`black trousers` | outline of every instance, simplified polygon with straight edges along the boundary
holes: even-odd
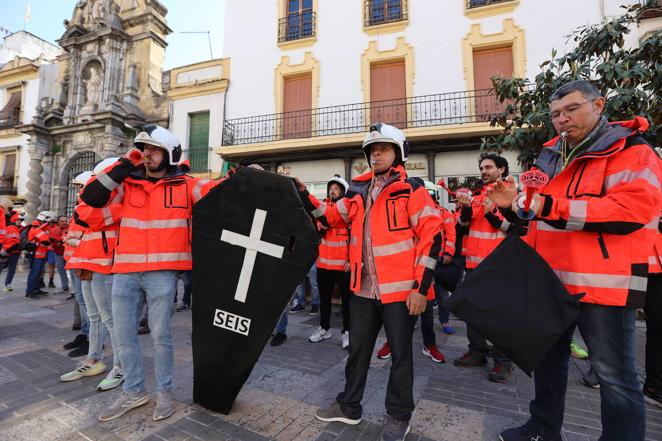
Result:
[[[330,326],[331,310],[331,298],[335,284],[338,284],[341,296],[343,321],[343,332],[349,329],[350,322],[349,321],[350,313],[349,306],[351,294],[350,287],[350,272],[324,269],[317,267],[317,280],[320,298],[320,325],[324,330],[329,330]]]
[[[416,316],[410,316],[405,302],[383,304],[379,301],[353,295],[350,305],[350,341],[349,354],[345,371],[346,384],[344,390],[335,398],[348,418],[360,418],[362,414],[361,401],[363,397],[369,367],[376,339],[383,324],[392,354],[392,363],[386,393],[385,406],[388,414],[400,421],[409,421],[415,407],[413,396],[413,369],[412,338]]]
[[[662,393],[662,273],[658,274],[650,274],[648,280],[648,285],[644,309],[647,317],[646,324],[647,328],[646,335],[646,379],[645,384],[654,390],[658,393]]]

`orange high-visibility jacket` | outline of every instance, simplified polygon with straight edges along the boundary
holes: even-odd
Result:
[[[662,273],[662,213],[658,223],[658,229],[649,258],[649,273]]]
[[[100,219],[109,226],[119,221],[119,231],[112,270],[113,273],[125,273],[164,270],[188,270],[192,269],[191,242],[191,222],[192,206],[212,188],[222,182],[195,178],[184,174],[178,169],[161,179],[154,181],[147,178],[142,170],[134,170],[134,166],[125,157],[121,159],[93,178],[84,188],[80,197],[82,202],[97,210],[96,216],[76,219],[78,223],[94,222],[94,218]],[[113,193],[117,190],[118,195],[113,202]],[[85,213],[77,212],[78,217]]]
[[[535,164],[552,178],[542,191],[542,210],[537,221],[532,222],[526,239],[546,260],[572,294],[586,293],[580,301],[603,305],[641,307],[645,297],[650,249],[657,232],[662,201],[660,186],[662,175],[659,159],[650,146],[637,134],[648,129],[648,121],[637,116],[634,120],[610,124],[587,149],[578,155],[561,171],[556,174],[559,155],[558,137],[548,142]]]
[[[382,303],[405,301],[413,289],[424,295],[430,300],[434,298],[433,281],[434,270],[441,248],[441,217],[422,181],[417,178],[407,178],[404,167],[398,166],[388,171],[388,180],[372,205],[369,213],[372,239],[372,247]],[[323,224],[335,227],[350,228],[350,243],[349,256],[351,272],[350,290],[358,293],[361,289],[361,278],[365,207],[373,172],[368,172],[352,180],[350,187],[344,198],[331,205],[324,204],[306,192],[308,209]]]
[[[86,269],[95,272],[105,274],[110,274],[112,269],[114,251],[116,246],[119,229],[119,221],[109,226],[103,225],[99,227],[99,223],[105,223],[104,219],[97,220],[94,224],[94,218],[98,219],[103,216],[100,210],[90,207],[83,203],[75,207],[76,217],[88,220],[90,227],[85,230],[79,243],[68,263],[69,268]]]
[[[73,254],[75,250],[79,245],[83,234],[86,228],[76,223],[74,219],[72,218],[69,224],[67,233],[64,238],[64,245],[65,251],[63,255],[64,259],[68,262],[70,258]],[[65,269],[71,269],[69,266],[65,265]]]
[[[9,254],[16,254],[20,253],[18,246],[20,243],[20,228],[13,224],[11,224],[6,227],[6,233],[2,245],[2,249],[4,250]]]
[[[321,234],[321,242],[319,246],[319,254],[316,267],[329,270],[345,271],[346,264],[349,262],[349,242],[350,238],[348,229],[344,227],[328,227],[322,226],[323,230]],[[333,204],[328,198],[323,202],[328,206]]]
[[[440,210],[442,221],[442,251],[441,255],[447,254],[451,257],[455,255],[456,248],[456,218],[454,213],[440,206],[437,206]]]
[[[6,222],[6,218],[4,214],[4,212],[3,211],[0,215],[0,244],[4,242],[6,233],[6,226],[7,228]]]
[[[43,224],[39,225],[38,221],[34,221],[32,225],[33,225],[28,234],[28,240],[33,242],[38,245],[35,251],[34,257],[38,259],[45,258],[48,250],[50,246],[50,238],[46,231],[48,227],[48,224]]]
[[[485,213],[482,205],[485,201],[486,197],[485,192],[487,187],[483,187],[480,194],[474,196],[472,206],[462,208],[459,221],[463,225],[468,227],[468,231],[466,236],[463,241],[462,255],[466,257],[466,269],[473,269],[477,267],[499,244],[506,236],[506,234],[512,227],[510,222],[506,220],[496,207],[491,211]]]

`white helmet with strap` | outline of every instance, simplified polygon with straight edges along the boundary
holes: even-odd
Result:
[[[76,176],[72,181],[72,184],[81,185],[85,186],[94,175],[92,171],[84,171]]]
[[[330,186],[335,183],[339,185],[343,188],[343,192],[347,192],[349,185],[346,180],[341,177],[340,175],[336,174],[335,173],[334,177],[329,180],[327,184],[327,194],[328,194]]]
[[[408,159],[409,147],[404,134],[401,130],[391,125],[380,123],[375,123],[370,127],[369,132],[364,139],[362,146],[366,160],[370,161],[370,145],[376,143],[387,143],[394,144],[397,148],[396,152],[400,152],[400,158],[403,163]]]
[[[39,212],[36,218],[36,220],[43,222],[47,222],[49,217],[48,213],[50,213],[47,211],[43,211]]]
[[[144,145],[150,145],[161,148],[167,152],[168,156],[168,165],[175,166],[180,162],[182,154],[181,144],[177,137],[172,133],[163,127],[154,125],[147,125],[142,127],[140,132],[134,139],[134,146],[142,151],[144,149]]]

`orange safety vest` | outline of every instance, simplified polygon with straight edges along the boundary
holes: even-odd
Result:
[[[662,198],[660,187],[662,180],[661,160],[638,134],[648,129],[648,121],[637,116],[634,120],[610,124],[608,130],[583,152],[576,156],[561,172],[554,176],[554,172],[560,155],[557,137],[547,143],[536,162],[537,166],[554,178],[541,191],[542,208],[538,220],[531,223],[526,241],[546,259],[571,294],[585,293],[582,302],[613,306],[642,307],[645,298],[650,250],[658,230]]]
[[[349,262],[349,231],[347,228],[329,227],[322,232],[321,242],[319,246],[319,256],[317,260],[317,267],[323,269],[341,271],[345,271],[346,264]],[[328,199],[323,202],[328,205],[334,204]]]
[[[402,165],[390,169],[388,173],[388,180],[372,205],[369,213],[373,251],[381,302],[386,303],[405,301],[413,289],[432,300],[434,296],[433,281],[434,270],[441,248],[441,217],[422,181],[417,178],[408,178]],[[322,223],[333,227],[350,228],[350,239],[349,256],[351,272],[350,289],[357,293],[361,291],[361,271],[363,263],[363,249],[365,204],[372,178],[372,172],[368,172],[353,179],[348,192],[337,203],[326,205],[310,194],[305,202],[308,210]]]
[[[36,221],[31,225],[33,225],[28,234],[28,240],[33,242],[38,245],[33,256],[37,259],[45,258],[48,250],[50,246],[50,238],[46,232],[49,224],[45,224],[39,225]]]
[[[156,181],[150,181],[145,177],[135,173],[126,177],[134,167],[121,160],[97,175],[86,185],[81,196],[81,201],[88,202],[92,191],[102,195],[107,201],[104,207],[90,210],[94,215],[77,211],[80,220],[87,223],[92,231],[99,231],[108,226],[119,223],[119,235],[116,245],[112,273],[127,273],[164,270],[192,270],[191,239],[191,224],[192,206],[221,180],[212,181],[191,177],[178,171]],[[118,194],[112,201],[115,190]]]
[[[17,254],[21,252],[17,247],[15,250],[7,251],[14,247],[20,243],[20,228],[13,224],[11,224],[6,227],[6,232],[2,246],[2,248],[10,254]]]
[[[64,238],[64,245],[65,251],[63,255],[64,259],[68,262],[71,257],[74,253],[79,244],[85,229],[84,227],[76,223],[72,217],[72,219],[69,224],[69,227],[67,233]],[[64,265],[66,269],[72,269],[68,265]]]
[[[443,257],[444,253],[450,256],[455,256],[456,246],[456,217],[454,213],[440,206],[438,206],[440,210],[442,221],[442,251],[440,255]]]
[[[485,192],[487,187],[483,187],[480,194],[474,196],[471,211],[471,218],[468,224],[468,232],[463,241],[462,255],[466,257],[466,269],[473,269],[477,267],[499,244],[506,236],[506,233],[511,225],[495,207],[492,211],[485,213],[482,205],[485,201],[486,197]],[[464,215],[460,214],[460,223],[466,225],[462,219]],[[461,212],[467,209],[464,207]]]

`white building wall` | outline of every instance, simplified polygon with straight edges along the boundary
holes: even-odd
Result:
[[[208,95],[175,100],[172,102],[171,121],[170,126],[173,133],[178,137],[185,152],[185,159],[189,146],[189,139],[190,127],[189,114],[206,112],[210,112],[209,125],[209,147],[221,145],[222,138],[224,93],[217,93]],[[223,161],[220,156],[210,150],[208,167],[214,173],[220,173]]]

